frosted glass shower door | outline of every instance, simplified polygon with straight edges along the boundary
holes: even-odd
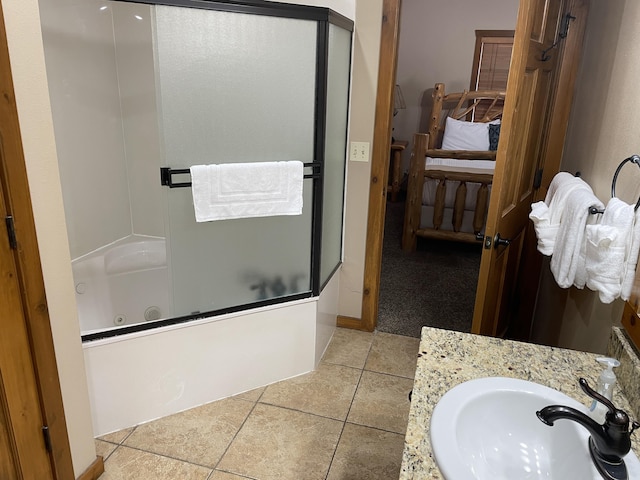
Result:
[[[328,30],[327,98],[324,174],[323,191],[322,254],[320,265],[320,281],[323,286],[341,262],[342,256],[342,237],[347,131],[347,113],[348,109],[351,49],[351,32],[329,23]]]
[[[190,8],[155,6],[155,49],[160,127],[164,151],[164,164],[173,169],[188,168],[192,165],[297,160],[307,163],[314,161],[314,129],[317,22],[305,20]],[[303,215],[297,216],[282,216],[195,223],[191,188],[166,189],[168,205],[167,238],[174,299],[175,316],[226,309],[276,297],[307,292],[311,290],[312,180],[305,178]]]

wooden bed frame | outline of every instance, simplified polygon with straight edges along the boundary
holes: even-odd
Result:
[[[489,122],[501,117],[505,95],[505,91],[467,91],[445,95],[445,85],[439,82],[433,90],[433,104],[427,133],[415,133],[410,163],[402,242],[403,251],[415,251],[418,237],[468,242],[476,242],[484,227],[489,198],[489,188],[493,177],[493,173],[467,172],[445,166],[425,169],[425,157],[467,160],[495,160],[497,151],[441,150],[442,141],[446,117],[462,120],[478,122]],[[433,219],[433,228],[421,228],[422,195],[426,178],[438,181],[435,195]],[[475,202],[475,209],[473,213],[473,232],[461,231],[467,193],[467,184],[472,182],[480,185]],[[455,194],[451,230],[441,229],[444,215],[447,183],[453,181],[460,182]]]

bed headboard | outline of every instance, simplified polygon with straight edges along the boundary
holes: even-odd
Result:
[[[428,124],[429,141],[428,148],[439,148],[442,143],[444,128],[446,117],[451,117],[457,120],[463,120],[475,122],[489,122],[501,118],[506,91],[466,91],[445,95],[445,85],[437,82],[432,94],[433,102],[431,114]]]

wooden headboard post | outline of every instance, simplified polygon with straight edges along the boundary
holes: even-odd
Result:
[[[432,93],[433,104],[427,132],[429,136],[427,148],[432,149],[438,147],[441,139],[443,130],[442,123],[442,114],[443,102],[445,95],[445,87],[444,83],[436,83],[435,87]]]

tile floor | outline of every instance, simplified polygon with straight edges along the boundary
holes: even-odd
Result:
[[[310,373],[101,437],[96,440],[97,452],[105,458],[105,472],[99,479],[206,480],[316,480],[358,480],[398,478],[409,409],[408,393],[412,389],[419,339],[383,333],[370,333],[338,328],[317,370]]]

